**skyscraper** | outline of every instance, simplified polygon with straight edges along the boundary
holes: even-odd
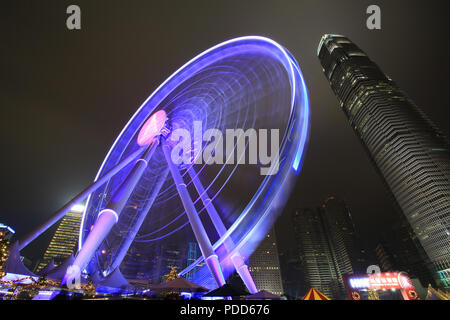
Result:
[[[187,264],[187,266],[189,266],[193,263],[194,263],[198,256],[197,252],[198,250],[197,248],[198,246],[196,242],[189,242],[188,245]],[[191,280],[195,278],[196,268],[194,268],[186,274],[186,279]]]
[[[297,248],[299,256],[300,271],[302,269],[301,279],[302,286],[301,290],[305,293],[311,288],[315,288],[322,292],[326,295],[333,299],[345,299],[346,295],[342,275],[348,273],[353,273],[354,269],[352,263],[356,263],[358,250],[355,242],[355,231],[350,212],[345,202],[334,197],[329,197],[320,207],[297,209],[293,212],[293,219],[294,233],[297,243]]]
[[[338,285],[343,283],[341,275],[337,272],[323,225],[318,208],[303,208],[295,210],[293,214],[294,232],[297,243],[299,258],[300,270],[302,270],[302,274],[297,275],[302,278],[300,282],[302,287],[301,290],[301,295],[305,295],[310,288],[314,288],[320,291],[332,299],[336,299],[344,295],[344,289],[343,285]]]
[[[43,257],[36,269],[35,272],[39,272],[43,268],[53,259],[56,266],[62,262],[71,255],[76,253],[79,230],[84,207],[80,205],[76,205],[63,217],[45,252]]]
[[[324,226],[332,252],[340,273],[346,273],[355,272],[354,267],[358,261],[358,256],[359,252],[356,241],[356,232],[351,213],[347,205],[344,201],[333,196],[329,196],[324,202],[319,209],[321,212],[321,216],[324,221]],[[365,272],[367,267],[368,266],[363,266]]]
[[[258,290],[265,290],[280,295],[284,293],[282,283],[278,253],[274,229],[272,228],[271,230],[261,242],[257,249],[254,251],[249,260],[249,269]]]
[[[298,300],[303,298],[305,294],[305,289],[302,281],[303,269],[301,268],[297,245],[293,245],[290,243],[283,246],[279,245],[279,254],[280,266],[282,281],[283,288],[285,293],[290,299],[294,299]],[[287,231],[285,226],[283,226],[283,230]]]
[[[338,98],[342,109],[346,115],[351,126],[360,139],[374,165],[391,191],[396,203],[407,218],[431,263],[431,268],[441,276],[447,274],[450,267],[450,244],[449,240],[450,204],[450,154],[448,141],[436,127],[405,93],[370,60],[365,53],[346,37],[337,35],[323,35],[318,48],[318,56],[331,87]]]

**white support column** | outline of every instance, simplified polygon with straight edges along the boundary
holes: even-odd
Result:
[[[171,155],[171,148],[167,143],[165,139],[163,139],[162,146],[164,153],[167,162],[178,192],[182,202],[198,244],[207,265],[211,273],[220,287],[226,283],[221,269],[218,257],[214,251],[205,229],[200,219],[187,189],[186,185],[183,180],[177,166],[172,162]]]
[[[188,169],[188,173],[191,178],[198,193],[205,207],[214,226],[220,237],[221,237],[225,234],[227,230],[223,222],[213,204],[196,173],[192,166]],[[253,294],[258,292],[257,288],[249,271],[248,268],[239,252],[237,252],[230,258],[237,272],[250,292]],[[231,238],[229,236],[224,242],[224,246],[227,252],[230,252],[234,250],[235,246]]]
[[[116,174],[132,161],[138,157],[147,149],[142,147],[120,162],[89,186],[56,212],[37,228],[19,241],[19,249],[21,250],[25,247],[31,242],[38,237],[49,228],[62,218],[75,205],[87,198],[91,193],[96,191],[100,187]]]

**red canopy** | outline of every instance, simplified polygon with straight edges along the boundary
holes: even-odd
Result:
[[[326,296],[319,291],[313,288],[310,289],[310,290],[305,296],[302,300],[332,300]]]

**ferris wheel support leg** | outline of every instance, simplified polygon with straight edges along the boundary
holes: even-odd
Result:
[[[64,217],[67,212],[69,212],[72,207],[82,201],[104,184],[111,178],[115,175],[127,165],[141,155],[145,150],[145,148],[141,148],[120,162],[103,175],[81,192],[65,205],[57,211],[43,223],[37,228],[19,241],[19,250],[21,250],[38,237],[63,217]]]
[[[86,239],[81,249],[78,253],[71,267],[75,267],[81,271],[85,268],[95,252],[113,227],[117,222],[121,213],[136,185],[140,179],[160,140],[156,139],[148,148],[142,157],[138,159],[128,175],[116,191],[111,199],[103,210],[99,213],[96,221],[92,229]],[[63,284],[71,280],[72,274],[67,273],[63,280]]]
[[[196,173],[192,166],[188,169],[188,173],[191,178],[204,206],[205,207],[212,222],[220,237],[221,237],[225,234],[227,230],[224,224],[207,193]],[[237,252],[230,258],[237,272],[241,278],[251,294],[257,293],[258,291],[253,279],[248,269],[248,267],[245,263],[243,257]],[[227,252],[233,251],[235,246],[231,238],[229,236],[224,242],[224,246]]]
[[[222,286],[226,283],[221,269],[218,257],[215,253],[209,238],[203,225],[199,217],[189,193],[180,173],[177,166],[172,162],[171,155],[171,148],[164,139],[162,145],[162,146],[167,163],[182,202],[196,239],[205,261],[209,269],[219,286]]]

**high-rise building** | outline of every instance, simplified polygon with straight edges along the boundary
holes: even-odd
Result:
[[[323,35],[318,48],[318,56],[326,76],[351,126],[360,139],[374,165],[391,191],[396,203],[407,218],[431,263],[430,268],[438,273],[450,268],[450,244],[449,240],[450,206],[450,155],[449,142],[412,100],[368,58],[366,54],[346,37],[337,35]]]
[[[42,259],[37,266],[35,272],[38,272],[53,260],[56,266],[63,262],[67,258],[76,252],[81,220],[84,208],[82,205],[75,205],[62,219],[46,250]]]
[[[283,288],[286,295],[290,299],[300,300],[304,297],[306,288],[305,290],[302,280],[303,270],[300,264],[300,258],[298,252],[297,246],[295,243],[293,246],[290,240],[289,243],[285,243],[282,247],[281,242],[279,248],[278,246],[279,252],[280,266],[282,281]],[[281,228],[287,233],[286,226],[284,226]]]
[[[196,242],[189,242],[188,245],[187,264],[187,266],[189,266],[193,263],[195,262],[198,257],[198,253],[197,255],[198,250],[197,248],[198,246]],[[195,278],[196,270],[196,268],[194,268],[186,274],[186,279],[191,280]]]
[[[342,200],[338,199],[333,196],[329,196],[319,209],[321,212],[321,216],[324,221],[324,227],[332,248],[332,253],[341,274],[345,273],[354,272],[354,268],[358,261],[359,252],[356,241],[356,232],[351,213],[346,203]]]
[[[338,273],[332,257],[331,251],[321,217],[319,208],[303,208],[301,209],[296,209],[293,214],[293,219],[294,233],[296,238],[300,269],[303,272],[297,276],[301,279],[301,296],[304,296],[310,288],[315,288],[332,299],[336,299],[344,295],[344,287],[339,285],[339,279],[342,284],[342,276]]]
[[[293,213],[293,218],[294,234],[297,242],[297,246],[300,268],[303,272],[299,276],[302,278],[301,283],[301,289],[304,295],[310,288],[315,288],[322,292],[326,295],[333,299],[345,299],[346,295],[342,275],[348,273],[354,273],[353,264],[357,263],[359,250],[356,245],[356,239],[355,230],[350,211],[344,201],[336,199],[335,197],[329,197],[319,208],[312,208],[296,209]]]
[[[280,295],[284,293],[282,283],[278,253],[274,229],[272,228],[271,230],[261,242],[256,250],[254,251],[249,260],[249,269],[258,290],[265,290]]]

